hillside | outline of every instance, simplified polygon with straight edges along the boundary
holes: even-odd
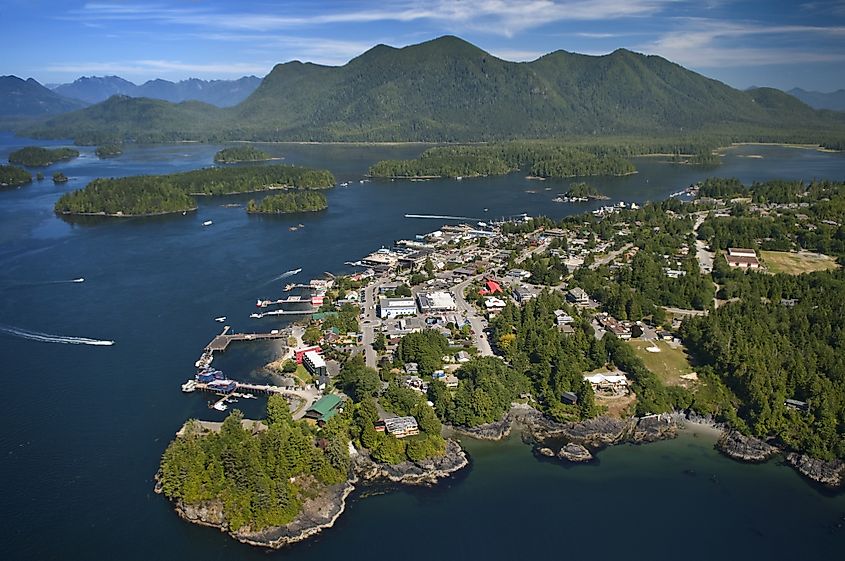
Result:
[[[32,78],[24,80],[15,76],[0,76],[0,117],[40,117],[72,111],[85,107],[86,103],[77,100],[64,97],[48,89]]]
[[[845,112],[845,90],[841,89],[833,92],[828,93],[804,90],[800,88],[794,88],[786,92],[800,100],[804,103],[816,109],[824,109]]]
[[[204,112],[202,123],[192,122],[192,127],[180,126],[191,121],[182,107],[163,108],[175,121],[161,124],[136,122],[127,117],[137,112],[130,101],[123,105],[127,115],[111,112],[120,131],[136,138],[170,138],[232,140],[474,141],[499,139],[586,136],[687,135],[704,133],[747,139],[840,137],[845,129],[845,116],[817,112],[782,92],[764,87],[744,93],[658,57],[619,50],[604,56],[590,56],[558,51],[526,64],[503,61],[460,39],[448,36],[400,49],[379,45],[338,68],[294,61],[276,66],[247,100],[227,110]],[[39,132],[56,137],[57,131],[90,130],[95,126],[89,117],[99,112],[97,107],[53,120]]]
[[[192,100],[199,101],[220,107],[232,106],[241,102],[259,86],[261,79],[255,76],[245,76],[236,80],[202,80],[193,78],[176,82],[160,79],[151,80],[138,85],[117,76],[106,76],[100,77],[82,77],[69,84],[62,84],[54,87],[53,91],[62,95],[92,103],[102,102],[114,95],[124,95],[132,97],[143,97],[168,101],[174,103]]]

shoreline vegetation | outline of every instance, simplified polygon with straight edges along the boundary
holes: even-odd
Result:
[[[305,190],[316,190],[332,188],[335,183],[334,177],[329,171],[279,164],[262,166],[219,168],[209,168],[166,175],[95,179],[82,189],[63,195],[57,202],[54,209],[57,214],[66,215],[121,217],[132,216],[149,216],[192,211],[197,209],[196,196],[219,196],[280,189]]]
[[[10,154],[8,159],[9,163],[23,165],[29,167],[46,167],[58,162],[71,160],[79,156],[79,150],[68,148],[61,148],[51,149],[33,146],[28,146],[15,151]]]
[[[327,198],[322,193],[310,191],[298,191],[296,192],[288,192],[267,196],[259,201],[251,200],[247,203],[246,212],[250,214],[261,214],[272,215],[305,212],[314,212],[324,210],[328,208]]]
[[[114,144],[107,144],[101,145],[96,148],[95,153],[98,158],[103,159],[119,156],[123,153],[123,148],[121,144],[112,143]]]
[[[258,149],[252,146],[242,146],[225,148],[217,152],[214,157],[214,162],[220,164],[231,164],[245,162],[254,162],[271,160],[272,158],[270,154],[264,151]]]

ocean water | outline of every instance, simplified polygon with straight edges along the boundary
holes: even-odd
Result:
[[[279,318],[249,319],[256,299],[277,296],[284,281],[270,281],[288,270],[303,268],[296,281],[346,269],[344,263],[397,240],[438,228],[446,220],[405,218],[405,214],[455,215],[481,220],[524,213],[559,217],[594,208],[603,203],[561,204],[551,202],[571,181],[530,181],[521,175],[454,181],[360,181],[368,166],[379,159],[415,157],[424,146],[261,145],[285,162],[331,169],[346,186],[331,190],[325,212],[285,217],[252,217],[226,204],[246,202],[251,196],[201,198],[198,213],[146,219],[67,221],[54,216],[51,208],[60,195],[97,177],[163,173],[208,166],[220,145],[131,146],[118,158],[99,161],[88,147],[77,160],[45,168],[45,176],[62,170],[72,181],[59,187],[48,180],[0,193],[0,381],[3,385],[0,478],[3,482],[4,559],[98,559],[263,558],[269,553],[239,544],[219,532],[182,522],[152,489],[159,456],[186,418],[220,419],[224,415],[208,409],[204,396],[182,394],[178,386],[193,373],[193,362],[221,326],[212,319],[225,314],[235,330],[269,330],[284,324]],[[808,558],[839,555],[845,545],[845,496],[821,491],[775,460],[762,466],[738,465],[713,451],[713,436],[689,434],[671,442],[605,449],[595,465],[568,467],[535,458],[517,438],[501,443],[466,442],[473,467],[435,489],[399,489],[353,500],[336,526],[313,541],[268,555],[296,559],[382,555],[410,559],[511,559],[521,555],[650,558]],[[772,178],[845,178],[845,155],[793,148],[748,146],[732,149],[716,172],[665,164],[652,157],[637,160],[638,175],[590,179],[615,202],[659,200],[712,173],[748,181]],[[235,379],[262,379],[257,369],[274,354],[273,342],[234,347],[214,363]],[[0,134],[0,162],[14,149],[37,142]],[[261,402],[240,404],[248,415],[262,415]],[[73,338],[116,342],[113,346],[85,344]]]

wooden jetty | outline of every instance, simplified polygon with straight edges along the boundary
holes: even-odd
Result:
[[[251,318],[258,319],[262,318],[266,316],[285,315],[309,315],[317,312],[319,309],[312,307],[311,309],[301,310],[274,310],[266,312],[260,313],[255,313],[250,315]]]
[[[225,326],[222,333],[218,335],[205,347],[205,351],[209,353],[225,351],[230,343],[234,341],[252,341],[263,340],[286,339],[288,335],[280,329],[274,333],[241,333],[229,334],[230,326]]]

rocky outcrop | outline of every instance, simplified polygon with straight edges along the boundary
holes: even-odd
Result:
[[[526,423],[529,419],[540,419],[543,417],[541,413],[529,405],[515,403],[502,420],[473,427],[469,427],[455,426],[451,427],[454,432],[458,434],[481,440],[486,440],[497,441],[509,436],[515,423],[520,422]]]
[[[730,458],[743,461],[756,463],[766,461],[779,452],[777,448],[761,440],[754,437],[746,436],[734,430],[729,430],[723,434],[716,445],[719,450]]]
[[[845,462],[837,459],[828,461],[813,458],[806,455],[795,453],[789,453],[786,457],[786,461],[803,475],[808,478],[816,482],[832,488],[840,487],[845,481]]]
[[[466,454],[456,441],[449,439],[446,443],[446,450],[443,456],[417,462],[407,461],[395,465],[376,463],[365,453],[360,453],[356,458],[354,468],[355,472],[362,481],[388,480],[392,482],[413,485],[434,485],[441,479],[448,477],[467,466],[469,462]]]
[[[642,443],[668,439],[677,437],[678,431],[678,424],[670,416],[664,415],[654,415],[635,419],[635,424],[627,439],[633,442]]]
[[[560,449],[556,457],[575,463],[581,463],[590,461],[594,458],[589,450],[582,445],[572,442],[570,442]]]
[[[297,516],[287,525],[269,528],[261,531],[253,531],[247,526],[234,531],[230,529],[224,517],[222,501],[206,501],[195,504],[186,504],[180,501],[176,501],[175,508],[178,515],[187,521],[201,525],[215,527],[229,534],[239,541],[252,545],[278,549],[290,544],[304,540],[332,526],[345,509],[346,499],[354,489],[352,481],[327,487],[319,494],[306,500]]]

